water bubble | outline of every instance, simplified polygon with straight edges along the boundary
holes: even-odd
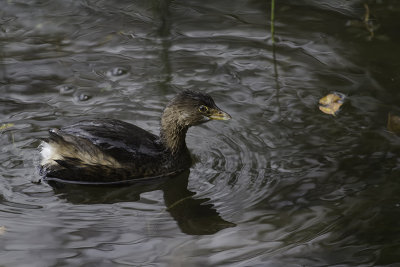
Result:
[[[120,77],[126,75],[128,73],[128,69],[123,67],[116,67],[108,71],[107,72],[107,76],[112,77]]]
[[[81,102],[89,100],[91,97],[91,96],[84,93],[80,93],[82,94],[77,95],[77,97],[76,97],[78,101],[82,101]]]
[[[74,85],[64,84],[66,85],[62,85],[58,86],[59,92],[61,95],[65,95],[72,94],[74,91],[75,93],[76,87]]]

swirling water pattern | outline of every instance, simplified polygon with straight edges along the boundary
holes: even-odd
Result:
[[[12,125],[0,131],[0,265],[13,266],[320,266],[328,265],[361,266],[399,264],[400,240],[398,221],[400,217],[399,138],[385,130],[387,112],[399,113],[399,45],[397,16],[400,11],[398,2],[371,4],[370,8],[375,14],[375,35],[372,40],[362,22],[365,9],[361,1],[278,1],[275,26],[277,43],[272,46],[269,30],[269,2],[263,1],[31,1],[1,1],[0,21],[1,74],[0,125]],[[86,118],[109,117],[131,122],[154,133],[158,133],[159,117],[167,101],[182,89],[202,90],[211,94],[219,106],[230,113],[234,119],[227,122],[214,122],[190,129],[186,140],[195,162],[189,171],[173,178],[122,188],[94,188],[76,186],[57,188],[31,182],[38,180],[38,138],[46,135],[49,128],[58,127]],[[318,99],[332,91],[344,93],[347,100],[336,118],[318,111]]]

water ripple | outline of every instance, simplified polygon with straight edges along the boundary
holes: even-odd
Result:
[[[195,1],[33,1],[5,1],[2,6],[0,33],[2,60],[0,88],[0,125],[8,124],[13,126],[0,131],[0,228],[0,261],[5,265],[23,266],[31,264],[76,266],[84,262],[95,266],[129,265],[260,266],[381,265],[398,263],[398,243],[400,147],[399,137],[386,131],[387,112],[399,113],[398,74],[398,40],[396,24],[398,9],[396,1],[368,3],[376,38],[371,38],[362,21],[366,8],[360,1],[286,1],[278,6],[275,20],[276,38],[275,48],[270,43],[268,5],[259,1],[212,1],[199,3]],[[74,187],[63,190],[31,183],[38,179],[38,138],[46,136],[49,128],[63,126],[83,119],[110,117],[130,122],[157,134],[162,109],[174,95],[185,88],[211,93],[218,106],[233,116],[231,121],[210,123],[189,129],[187,143],[195,161],[189,172],[157,183],[107,189]],[[347,99],[337,117],[327,116],[318,110],[317,100],[333,90],[346,94]]]

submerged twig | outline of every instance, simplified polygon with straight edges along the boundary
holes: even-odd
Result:
[[[368,4],[364,3],[365,13],[364,17],[363,22],[367,30],[370,34],[370,35],[369,39],[371,40],[374,36],[374,29],[371,21],[370,20],[370,10]]]
[[[193,196],[189,196],[182,198],[173,203],[168,207],[165,209],[168,211],[172,209],[176,206],[183,202],[184,201],[191,198]]]

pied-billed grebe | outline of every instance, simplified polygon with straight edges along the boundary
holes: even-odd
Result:
[[[122,121],[111,119],[88,120],[58,129],[50,129],[48,138],[42,139],[41,150],[42,159],[41,164],[41,173],[47,181],[56,181],[68,183],[91,184],[116,184],[143,178],[162,177],[177,174],[190,166],[191,160],[185,141],[187,131],[190,126],[197,125],[212,120],[230,120],[230,115],[218,108],[211,97],[207,94],[185,90],[172,99],[162,113],[160,136],[152,134],[134,125]]]

